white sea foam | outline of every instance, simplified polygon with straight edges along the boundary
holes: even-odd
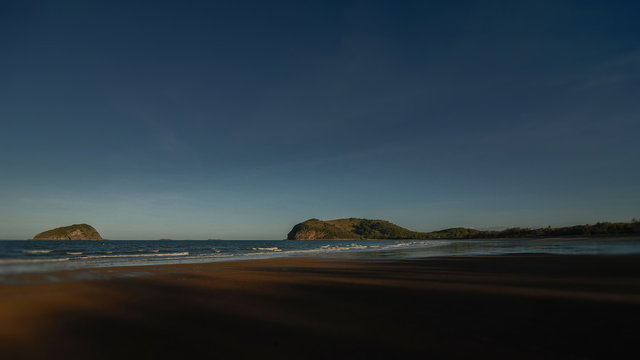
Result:
[[[53,249],[49,249],[45,250],[22,250],[23,253],[30,254],[45,254],[50,253],[54,251]]]
[[[382,245],[376,244],[356,243],[352,243],[336,245],[330,244],[322,245],[317,248],[307,249],[298,249],[285,251],[281,250],[277,252],[278,256],[315,255],[325,255],[334,253],[345,252],[378,251],[417,248],[442,244],[442,241],[436,241],[426,240],[424,241],[415,241]],[[237,254],[237,256],[247,256],[251,257],[256,256],[274,256],[274,251],[269,248],[251,248],[257,252],[254,252],[242,254]]]
[[[349,246],[336,246],[328,248],[322,247],[313,249],[309,249],[289,250],[285,251],[281,250],[277,251],[261,251],[249,253],[241,254],[237,254],[240,256],[259,256],[272,255],[277,252],[278,256],[295,255],[303,255],[324,254],[349,250],[356,249],[366,249],[366,246],[357,247]]]
[[[362,245],[353,243],[347,248],[350,249],[365,249],[369,247],[366,245]]]
[[[420,247],[430,245],[444,244],[442,240],[435,241],[431,240],[425,240],[423,241],[413,241],[400,243],[390,244],[383,247],[386,249],[402,248],[411,247]]]
[[[42,259],[0,259],[0,265],[23,264],[36,264],[41,263],[58,262],[67,261],[71,259],[69,258],[46,258]]]
[[[277,247],[255,247],[251,249],[257,251],[268,251],[279,252],[283,250]]]
[[[67,255],[81,255],[84,253],[82,252],[66,252]]]
[[[90,259],[113,258],[127,258],[150,257],[168,257],[185,256],[189,255],[189,252],[178,252],[174,253],[164,253],[142,254],[128,254],[106,255],[97,255],[83,256],[76,259],[86,259],[86,260]]]

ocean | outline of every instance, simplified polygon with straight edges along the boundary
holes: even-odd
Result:
[[[124,240],[98,241],[52,241],[8,240],[0,241],[0,282],[3,275],[101,267],[214,262],[236,260],[261,259],[279,257],[307,256],[394,259],[422,257],[488,255],[527,253],[570,254],[640,254],[640,237],[630,237],[552,238],[481,240],[431,240],[329,241],[261,240],[209,240],[205,241],[179,240],[128,241]]]

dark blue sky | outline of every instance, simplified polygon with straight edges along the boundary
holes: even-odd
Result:
[[[601,221],[627,221],[640,215],[640,7],[636,1],[539,1],[527,3],[479,1],[293,1],[173,2],[160,1],[2,1],[0,11],[0,238],[27,238],[52,227],[84,222],[94,225],[105,237],[116,239],[194,238],[283,239],[292,225],[312,217],[324,219],[351,217],[383,218],[415,230],[430,231],[448,227],[555,226]]]

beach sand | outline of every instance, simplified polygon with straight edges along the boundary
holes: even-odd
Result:
[[[614,358],[633,358],[637,350],[640,320],[640,256],[592,256],[513,255],[509,256],[457,257],[400,260],[366,260],[311,258],[287,258],[216,263],[94,269],[43,274],[15,276],[0,286],[0,359],[39,359],[276,358],[280,359],[453,358],[551,359]]]

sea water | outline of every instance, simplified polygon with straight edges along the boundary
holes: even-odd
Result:
[[[530,253],[565,254],[640,254],[640,237],[554,238],[480,240],[411,240],[321,241],[270,240],[232,241],[218,240],[196,241],[185,240],[129,241],[122,240],[102,241],[50,241],[12,240],[0,241],[0,282],[2,275],[35,272],[47,272],[61,270],[100,267],[213,262],[235,260],[262,259],[277,257],[309,256],[396,259],[421,257],[487,255]]]

